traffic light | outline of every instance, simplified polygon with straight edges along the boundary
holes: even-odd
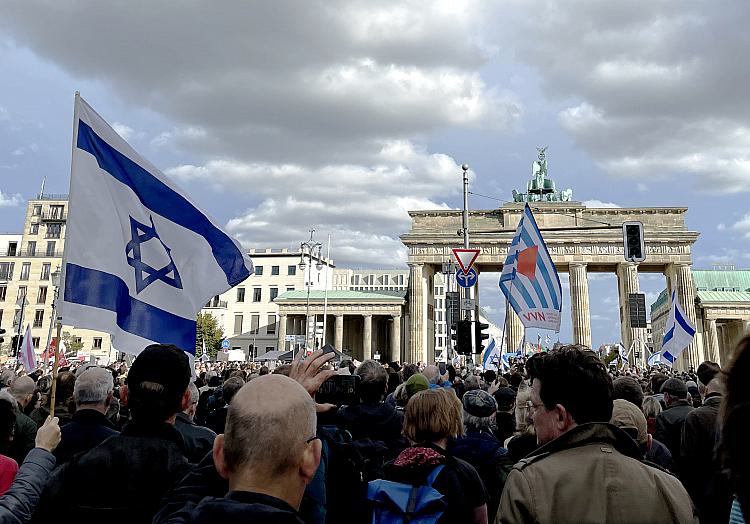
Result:
[[[455,333],[451,335],[452,340],[456,340],[454,347],[456,352],[460,354],[468,355],[472,353],[472,322],[469,320],[460,320],[455,323]]]
[[[475,353],[480,353],[484,350],[483,341],[489,339],[489,334],[483,331],[489,328],[489,324],[483,323],[479,321],[476,321],[474,326],[475,330],[474,334],[475,344]]]
[[[2,328],[0,328],[0,343],[1,345],[4,341],[3,335],[6,333],[6,330]]]
[[[15,351],[17,351],[21,346],[23,342],[23,335],[13,335],[11,338],[11,348]]]
[[[645,252],[645,247],[643,231],[643,223],[635,221],[623,222],[624,258],[629,261],[636,262],[642,262],[646,259]]]

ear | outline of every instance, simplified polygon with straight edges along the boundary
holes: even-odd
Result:
[[[183,411],[190,407],[190,389],[188,388],[187,387],[182,396],[181,403],[180,411]]]
[[[305,446],[299,470],[301,475],[304,480],[305,484],[309,484],[317,471],[321,458],[322,444],[320,440],[316,439]]]
[[[565,432],[572,428],[576,423],[572,416],[562,404],[557,404],[555,407],[556,419],[556,423],[557,429],[561,432]]]
[[[214,462],[216,470],[221,477],[225,479],[229,479],[230,472],[225,461],[224,450],[224,434],[218,434],[214,441],[212,452]]]

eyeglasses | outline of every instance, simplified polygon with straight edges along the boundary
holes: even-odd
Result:
[[[320,440],[320,437],[316,436],[313,436],[305,440],[305,444],[308,444],[314,441],[315,440]]]
[[[532,415],[538,410],[544,407],[543,403],[539,404],[535,404],[531,400],[527,401],[526,407],[530,414]]]

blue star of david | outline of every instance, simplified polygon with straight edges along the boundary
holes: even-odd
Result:
[[[128,264],[135,269],[136,292],[139,293],[155,281],[159,280],[175,288],[182,289],[181,278],[172,258],[170,248],[165,245],[156,231],[152,217],[150,217],[151,226],[143,224],[130,217],[131,239],[127,244],[125,249]],[[170,261],[167,265],[160,269],[154,268],[142,261],[141,254],[141,244],[153,238],[157,239],[164,249]],[[142,278],[145,272],[147,278]]]

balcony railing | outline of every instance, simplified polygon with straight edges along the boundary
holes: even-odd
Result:
[[[24,257],[45,258],[61,258],[63,255],[63,251],[59,251],[49,252],[43,249],[38,249],[33,252],[29,252],[28,250],[17,250],[14,254],[0,253],[0,258],[7,258],[11,257],[16,258]]]
[[[68,194],[52,194],[49,193],[45,194],[38,194],[36,200],[68,200]]]
[[[67,220],[67,213],[63,211],[63,212],[58,211],[56,212],[51,211],[47,211],[42,213],[40,217],[42,221],[49,222],[63,222]]]
[[[212,300],[206,304],[205,308],[220,308],[225,309],[229,306],[227,301],[220,301]]]

